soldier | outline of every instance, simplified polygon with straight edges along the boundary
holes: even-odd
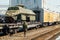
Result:
[[[25,21],[23,24],[24,36],[25,38],[26,34],[27,28],[27,23]]]

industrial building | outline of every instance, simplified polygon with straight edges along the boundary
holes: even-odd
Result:
[[[20,4],[23,4],[25,7],[30,9],[35,8],[38,6],[40,9],[42,6],[42,0],[10,0],[10,4],[8,5],[13,6]]]

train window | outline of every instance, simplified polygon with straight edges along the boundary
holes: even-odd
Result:
[[[19,8],[17,7],[9,7],[8,10],[19,10]]]
[[[27,16],[26,19],[27,22],[30,22],[30,17]]]

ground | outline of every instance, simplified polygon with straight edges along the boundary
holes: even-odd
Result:
[[[7,40],[38,40],[38,39],[41,40],[41,39],[39,39],[40,38],[40,35],[41,37],[45,37],[47,34],[48,33],[48,37],[44,38],[47,39],[49,36],[57,33],[60,32],[59,30],[60,30],[60,25],[47,26],[48,27],[38,28],[38,29],[33,29],[33,30],[30,30],[26,32],[26,37],[24,37],[24,33],[22,32],[14,34],[12,36],[9,36],[10,35],[2,36],[0,37],[0,40],[6,40],[7,39]],[[54,33],[54,31],[56,32]],[[49,34],[50,32],[51,34]],[[45,34],[46,34],[46,35]],[[42,35],[42,36],[41,35]],[[42,40],[43,40],[43,39]]]

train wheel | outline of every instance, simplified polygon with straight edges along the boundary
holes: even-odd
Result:
[[[7,33],[7,31],[5,30],[3,30],[3,34],[6,35]]]
[[[40,28],[40,25],[37,25],[38,28]]]
[[[58,24],[57,22],[56,24]]]
[[[48,26],[47,22],[46,24],[43,24],[43,26]]]
[[[16,34],[18,31],[18,29],[13,30],[15,31]]]
[[[13,29],[10,29],[9,35],[12,36],[15,32]]]
[[[38,29],[37,25],[35,28]]]

